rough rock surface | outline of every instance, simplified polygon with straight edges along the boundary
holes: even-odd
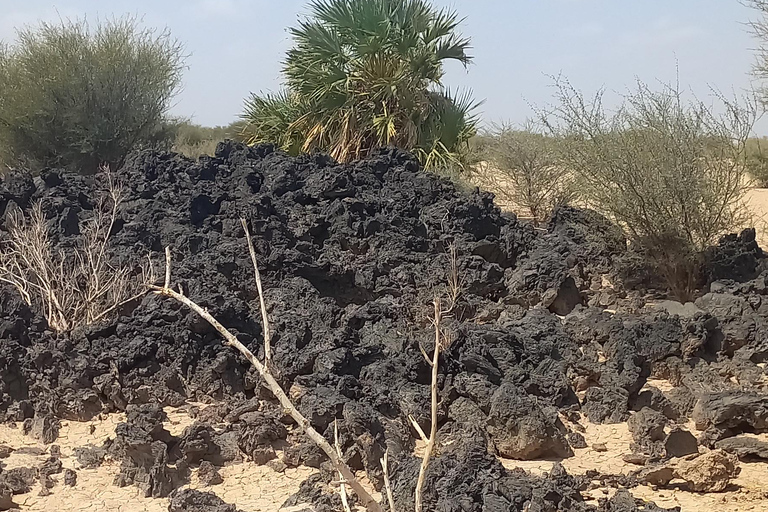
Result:
[[[733,478],[739,475],[740,469],[737,458],[733,455],[729,454],[722,450],[714,450],[701,455],[688,457],[667,462],[648,466],[636,472],[634,476],[640,482],[656,486],[668,486],[673,479],[680,479],[685,480],[688,490],[695,492],[720,492],[725,490]]]
[[[117,486],[135,485],[142,489],[146,497],[167,497],[185,477],[181,468],[171,468],[168,463],[168,443],[172,437],[164,428],[162,422],[165,416],[161,408],[154,404],[137,406],[129,406],[127,414],[127,421],[118,425],[116,429],[116,436],[109,449],[110,456],[120,461],[120,473],[114,478]]]
[[[619,299],[632,303],[625,290],[601,290],[604,274],[616,275],[616,261],[629,257],[622,234],[597,213],[569,208],[560,209],[544,232],[499,211],[489,193],[459,191],[450,183],[424,172],[408,153],[383,149],[365,160],[341,166],[322,154],[292,158],[267,146],[247,147],[229,142],[220,144],[215,155],[194,162],[168,152],[134,153],[112,177],[123,185],[126,198],[112,232],[111,264],[137,268],[150,255],[161,275],[163,248],[172,246],[175,282],[263,359],[263,338],[250,260],[240,219],[249,221],[273,326],[273,360],[280,382],[317,429],[330,439],[337,419],[344,459],[356,470],[366,471],[377,488],[383,484],[378,462],[387,447],[402,454],[412,451],[415,433],[409,430],[409,415],[428,429],[430,368],[421,355],[433,338],[426,316],[435,292],[444,289],[451,245],[455,246],[463,290],[447,324],[454,341],[439,361],[439,432],[461,438],[465,424],[477,426],[482,444],[465,452],[469,459],[440,462],[431,477],[435,485],[482,466],[495,473],[488,449],[509,457],[565,457],[572,453],[559,414],[579,410],[594,422],[623,422],[646,406],[675,421],[688,418],[698,395],[705,394],[695,414],[709,444],[736,433],[764,429],[766,392],[761,364],[768,359],[768,273],[761,274],[762,256],[746,236],[722,241],[716,280],[691,314],[615,308]],[[313,445],[287,437],[286,421],[254,370],[204,322],[181,305],[150,294],[125,305],[104,321],[64,335],[52,333],[38,311],[27,306],[10,286],[0,283],[0,420],[21,422],[44,442],[54,442],[57,419],[85,421],[106,412],[123,411],[129,415],[110,444],[77,452],[82,468],[100,464],[107,453],[121,462],[118,485],[138,484],[151,496],[165,496],[186,479],[189,468],[207,462],[218,466],[248,458],[271,463],[275,443],[289,441],[282,463],[323,466],[325,458]],[[7,235],[7,213],[40,202],[54,249],[71,258],[83,224],[92,218],[104,185],[100,178],[47,168],[37,177],[17,171],[0,176],[0,244]],[[487,510],[522,510],[525,498],[541,508],[579,503],[571,478],[557,473],[542,483],[527,475],[498,473],[521,492],[493,488],[486,480],[450,491],[455,502],[488,496]],[[217,402],[221,405],[202,411],[195,424],[177,438],[162,430],[160,407],[193,401]],[[645,387],[650,377],[668,379],[676,388],[662,393]],[[552,495],[527,492],[542,484]],[[739,402],[735,417],[722,413]],[[735,260],[738,276],[726,273]],[[413,463],[403,459],[404,473]]]
[[[737,436],[720,440],[715,443],[715,447],[728,453],[736,455],[741,460],[750,460],[759,459],[768,460],[768,442],[762,441],[753,437],[741,436]]]
[[[685,480],[692,491],[699,492],[719,492],[725,490],[731,479],[736,477],[740,471],[736,457],[721,450],[714,450],[690,460],[683,460],[679,462],[675,471],[676,476]]]
[[[721,439],[745,432],[763,432],[768,431],[768,395],[755,393],[733,392],[723,392],[708,395],[700,399],[694,408],[692,416],[697,429],[704,431],[704,437],[709,445]]]
[[[197,476],[201,484],[205,486],[211,486],[221,484],[223,480],[222,476],[212,464],[207,461],[203,461],[200,465]]]
[[[168,512],[239,512],[235,505],[227,504],[220,498],[212,493],[202,492],[190,489],[176,490],[171,494]]]
[[[663,451],[663,443],[665,439],[665,427],[667,423],[667,418],[661,413],[649,408],[644,408],[631,416],[627,423],[634,442],[631,448],[633,452],[642,453],[657,457],[661,455]]]

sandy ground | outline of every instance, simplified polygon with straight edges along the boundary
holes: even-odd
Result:
[[[763,248],[768,248],[768,189],[764,188],[756,188],[747,193],[746,202],[753,217],[754,226],[756,229],[758,245]]]
[[[641,486],[631,489],[633,495],[666,508],[679,506],[683,512],[712,511],[722,512],[763,511],[768,512],[768,463],[758,462],[750,463],[740,462],[741,472],[726,491],[721,493],[694,493],[677,488],[659,489],[646,486]],[[560,461],[570,474],[583,474],[590,469],[605,474],[627,474],[641,467],[626,462],[622,459],[623,455],[631,453],[630,444],[633,440],[626,423],[611,425],[597,425],[584,421],[587,448],[574,450],[575,456]],[[510,469],[518,467],[534,473],[541,473],[550,471],[555,461],[525,461],[503,460],[503,464]],[[583,493],[588,502],[596,505],[599,498],[611,496],[615,491],[611,489],[596,489]],[[662,391],[671,388],[668,382],[659,380],[648,382]],[[591,447],[596,443],[605,443],[607,451],[600,453]],[[696,435],[700,434],[691,422],[683,426]],[[758,436],[764,441],[768,440],[768,434]]]
[[[78,470],[77,486],[71,488],[57,482],[50,496],[39,497],[40,485],[27,494],[15,496],[14,500],[23,511],[38,512],[84,511],[95,512],[168,512],[168,499],[145,499],[135,487],[120,488],[113,485],[113,479],[119,470],[118,463],[107,463],[96,469],[80,470],[73,454],[75,448],[89,444],[100,445],[108,437],[114,437],[115,426],[125,419],[123,414],[112,414],[103,419],[84,423],[63,421],[59,439],[55,442],[61,447],[63,467]],[[274,512],[292,494],[297,491],[301,482],[316,470],[309,468],[287,469],[282,475],[265,466],[250,464],[239,464],[219,469],[224,480],[222,484],[207,488],[199,486],[194,472],[189,487],[213,492],[228,503],[234,503],[244,512]],[[16,429],[2,424],[0,428],[0,442],[15,449],[26,448],[44,451],[49,447],[39,444],[31,437],[22,435],[20,424]],[[47,455],[20,454],[16,452],[2,462],[6,468],[37,466],[46,459]],[[178,435],[194,421],[184,412],[166,408],[169,418],[166,427],[172,434]],[[64,477],[60,474],[53,477],[60,480]],[[91,434],[91,425],[96,429]]]
[[[115,414],[88,423],[64,422],[57,443],[61,448],[63,466],[78,471],[77,485],[72,489],[59,483],[52,489],[53,495],[39,497],[39,485],[29,493],[15,498],[22,511],[58,512],[63,510],[105,512],[164,512],[168,510],[168,500],[144,498],[135,487],[118,488],[112,484],[119,465],[109,461],[98,469],[80,470],[73,454],[74,448],[88,444],[99,445],[108,437],[114,436],[115,426],[125,419],[123,414]],[[292,494],[297,491],[301,482],[316,470],[309,468],[288,469],[282,475],[267,467],[246,463],[220,468],[224,483],[203,489],[193,474],[189,487],[212,492],[245,512],[275,511]],[[714,510],[721,512],[768,511],[768,463],[741,463],[741,473],[726,492],[705,494],[688,492],[679,488],[659,489],[643,486],[630,490],[635,496],[665,507],[680,506],[683,511]],[[575,450],[575,456],[561,461],[571,474],[583,474],[590,469],[606,474],[626,474],[639,468],[622,460],[622,455],[630,453],[631,435],[625,423],[614,425],[595,425],[584,422],[588,448]],[[20,427],[0,425],[0,442],[18,450],[2,461],[6,468],[37,466],[46,459],[48,447],[39,444],[30,437],[22,435]],[[168,408],[166,428],[177,436],[194,421],[184,411]],[[539,474],[551,470],[554,460],[525,461],[503,460],[503,464],[510,469],[518,467]],[[595,489],[584,493],[589,503],[597,504],[597,499],[612,496],[614,489]],[[592,448],[593,443],[605,443],[608,451],[598,452]],[[669,387],[665,381],[653,381],[653,385],[662,389]],[[691,424],[686,426],[696,434]]]

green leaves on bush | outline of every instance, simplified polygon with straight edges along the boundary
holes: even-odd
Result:
[[[720,115],[699,100],[685,101],[679,89],[667,87],[655,92],[642,82],[626,95],[622,106],[614,112],[607,111],[602,102],[602,92],[589,100],[566,82],[561,80],[556,83],[556,104],[544,117],[554,135],[562,140],[562,164],[578,176],[580,196],[592,207],[606,214],[624,227],[633,243],[653,257],[678,297],[686,298],[697,284],[698,259],[703,250],[717,242],[719,236],[743,226],[747,214],[743,201],[748,186],[746,145],[756,118],[757,106],[751,100],[743,104],[720,97]]]
[[[8,148],[14,161],[34,166],[72,166],[91,173],[101,164],[119,164],[130,150],[152,141],[180,84],[184,58],[181,45],[167,33],[142,28],[134,16],[98,23],[94,28],[84,21],[68,21],[57,24],[44,23],[20,30],[15,44],[0,50],[0,145]]]
[[[575,175],[561,164],[559,154],[561,143],[557,138],[534,130],[533,126],[529,125],[521,129],[502,127],[484,136],[479,144],[479,150],[482,160],[476,167],[475,181],[495,194],[500,199],[508,203],[523,217],[530,217],[536,225],[546,221],[557,206],[568,204],[576,198]]]

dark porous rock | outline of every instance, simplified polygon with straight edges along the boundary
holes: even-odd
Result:
[[[339,493],[325,481],[321,474],[314,474],[301,483],[299,490],[290,497],[283,503],[281,508],[290,507],[295,507],[303,505],[311,505],[310,510],[317,512],[333,512],[344,509]]]
[[[768,395],[764,395],[753,392],[728,391],[706,395],[699,400],[692,413],[692,417],[698,430],[704,431],[704,441],[711,446],[716,442],[722,439],[746,432],[763,432],[768,431]]]
[[[0,482],[0,511],[14,510],[18,510],[18,505],[13,502],[13,492],[9,485],[1,481]]]
[[[9,457],[15,450],[9,446],[5,445],[0,445],[0,459],[4,459]]]
[[[565,436],[570,446],[575,449],[583,449],[588,447],[585,439],[583,435],[577,432],[570,432]]]
[[[44,444],[52,444],[58,437],[61,425],[59,420],[50,414],[36,414],[30,424],[28,434],[35,439],[38,440]],[[27,421],[31,420],[25,420],[25,426]]]
[[[38,467],[38,474],[40,478],[51,475],[61,473],[62,469],[62,464],[61,460],[55,457],[50,457]]]
[[[12,494],[25,494],[30,492],[32,486],[37,479],[37,471],[35,468],[21,467],[0,471],[0,486],[5,486],[11,490]]]
[[[663,442],[665,439],[665,427],[668,420],[662,413],[646,407],[635,413],[630,417],[627,423],[633,438],[632,451],[640,453],[644,453],[653,456],[660,456],[663,450]]]
[[[739,234],[730,234],[722,236],[716,246],[707,251],[706,262],[709,282],[726,279],[744,283],[757,277],[760,260],[764,258],[763,252],[756,242],[756,232],[754,228],[744,230]]]
[[[74,453],[79,465],[83,469],[93,469],[101,466],[106,456],[107,452],[104,448],[92,446],[86,446],[82,447],[77,447],[74,449]]]
[[[582,404],[582,410],[591,422],[596,423],[608,423],[612,424],[619,423],[626,421],[630,416],[628,405],[628,394],[622,389],[607,389],[595,387],[588,389]]]
[[[327,459],[326,455],[318,448],[316,444],[310,441],[307,441],[296,444],[292,444],[286,447],[283,452],[283,462],[290,467],[297,467],[301,465],[319,469]]]
[[[666,457],[671,458],[675,458],[684,457],[689,455],[698,453],[698,443],[696,438],[691,432],[679,428],[675,428],[670,431],[664,440],[664,452]]]
[[[50,169],[36,178],[20,170],[0,174],[0,241],[8,238],[7,213],[19,207],[27,218],[39,203],[48,222],[52,253],[74,262],[83,240],[79,227],[95,218],[109,178],[120,182],[126,199],[111,232],[105,263],[138,276],[147,257],[173,245],[173,281],[264,361],[264,334],[242,220],[249,226],[274,327],[272,362],[276,378],[321,434],[330,441],[337,421],[343,458],[379,488],[383,479],[378,461],[387,447],[408,509],[419,461],[410,459],[417,436],[408,419],[411,414],[424,430],[430,426],[430,367],[422,358],[435,334],[420,310],[444,284],[454,259],[463,288],[446,323],[456,338],[442,355],[438,370],[438,430],[454,451],[435,466],[428,483],[437,487],[424,509],[449,510],[580,510],[579,481],[556,471],[545,479],[501,469],[492,456],[565,458],[572,451],[558,413],[567,409],[598,423],[627,421],[630,412],[648,407],[682,423],[690,411],[693,389],[730,389],[734,377],[742,386],[759,388],[768,349],[767,275],[742,283],[713,283],[700,311],[641,311],[646,290],[627,290],[649,266],[635,260],[635,275],[621,282],[614,279],[629,251],[620,228],[594,212],[573,208],[560,208],[544,230],[500,210],[490,192],[458,189],[452,182],[426,172],[412,154],[392,148],[372,150],[363,160],[342,163],[322,154],[291,156],[270,145],[249,146],[225,140],[212,155],[194,161],[170,152],[147,150],[133,152],[118,169],[86,177],[74,170]],[[127,415],[109,444],[76,452],[80,467],[97,467],[106,452],[120,468],[117,485],[139,485],[146,495],[164,496],[185,481],[191,468],[206,461],[217,467],[248,458],[264,461],[285,444],[283,463],[318,467],[324,480],[334,478],[323,453],[304,437],[288,433],[296,422],[280,407],[258,373],[206,321],[171,299],[149,294],[124,304],[94,324],[63,335],[52,330],[38,308],[28,306],[14,287],[0,284],[0,421],[24,422],[26,431],[53,443],[58,419],[84,420],[115,411]],[[163,407],[205,402],[209,407],[186,408],[198,423],[177,438],[168,432]],[[763,428],[751,419],[728,427],[725,420],[707,427],[712,439]],[[669,379],[683,394],[643,392],[650,376]],[[467,425],[477,427],[478,446],[460,451]],[[731,256],[717,261],[736,261],[747,277],[751,265]],[[604,276],[617,286],[601,291]]]
[[[202,492],[191,489],[181,489],[173,492],[169,497],[169,503],[168,512],[239,512],[235,505],[227,504],[220,498],[214,494],[209,492]]]
[[[645,502],[640,499],[634,498],[628,490],[624,489],[619,489],[609,500],[601,499],[598,507],[597,512],[680,512],[682,507],[674,507],[670,509],[662,508],[651,502]]]
[[[223,482],[223,478],[214,465],[207,461],[203,461],[200,465],[197,473],[198,479],[203,486],[211,486],[220,484]]]
[[[757,459],[768,460],[768,442],[763,441],[754,437],[744,436],[737,436],[720,440],[715,443],[715,447],[731,454],[735,455],[741,460],[752,460]]]
[[[565,438],[567,431],[557,415],[557,410],[542,408],[536,400],[520,392],[516,386],[509,384],[501,384],[491,399],[491,407],[488,417],[487,429],[491,439],[501,457],[526,460],[549,456],[558,457],[568,457],[574,455]]]
[[[183,472],[168,465],[168,443],[174,439],[163,426],[165,415],[161,408],[154,403],[135,407],[129,407],[126,422],[118,425],[115,432],[116,436],[109,449],[109,454],[115,459],[120,461],[120,471],[114,481],[117,486],[137,485],[147,497],[167,497],[170,493],[186,476]]]
[[[282,460],[274,459],[265,464],[269,467],[274,471],[280,473],[284,473],[288,467]]]
[[[73,487],[77,485],[77,472],[68,468],[64,470],[64,476],[63,480],[65,486]]]
[[[256,460],[255,452],[260,449],[263,454],[263,449],[272,448],[272,443],[286,439],[288,433],[286,428],[278,419],[260,412],[250,412],[242,415],[241,418],[245,423],[240,430],[240,436],[238,440],[238,444],[242,452]]]
[[[216,431],[210,426],[206,424],[197,422],[185,428],[178,444],[178,449],[187,464],[197,464],[204,460],[218,464],[222,463],[221,450],[220,446],[216,444],[215,440],[217,436]]]
[[[631,408],[635,411],[639,411],[645,407],[652,409],[661,413],[671,420],[678,420],[681,416],[681,412],[677,406],[658,389],[652,386],[646,386],[635,398],[631,400]]]
[[[51,495],[52,493],[51,489],[54,487],[54,481],[50,476],[46,475],[41,475],[40,479],[40,483],[41,487],[38,496],[43,497]]]
[[[277,454],[272,446],[262,446],[260,447],[254,448],[250,455],[254,463],[258,465],[262,465],[266,464],[270,461],[277,458]]]

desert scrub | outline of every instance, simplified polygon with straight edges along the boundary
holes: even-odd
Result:
[[[120,165],[129,151],[153,141],[161,127],[172,99],[180,84],[184,57],[182,47],[167,31],[158,32],[142,27],[133,16],[90,25],[85,21],[63,21],[58,24],[44,23],[19,30],[14,45],[0,47],[0,147],[7,148],[14,161],[32,167],[70,167],[93,174],[101,164]]]
[[[700,283],[701,257],[704,250],[715,243],[721,235],[743,226],[750,220],[743,199],[748,187],[747,143],[756,118],[757,106],[753,98],[740,102],[719,96],[721,115],[699,100],[686,101],[679,89],[667,85],[657,91],[640,82],[626,94],[618,110],[609,112],[603,105],[602,91],[589,100],[565,81],[559,79],[556,83],[556,103],[541,115],[553,135],[562,141],[563,164],[576,174],[579,194],[589,205],[610,217],[624,228],[634,246],[648,254],[677,298],[688,299]]]
[[[510,204],[521,217],[532,219],[536,225],[545,222],[556,207],[568,204],[576,198],[576,192],[573,173],[569,172],[560,164],[558,139],[537,130],[530,124],[520,129],[504,126],[484,135],[478,143],[478,149],[482,161],[475,165],[474,181],[492,192],[501,200]]]
[[[764,138],[751,138],[748,142],[746,147],[747,155],[747,164],[749,173],[754,182],[755,186],[764,188],[768,186],[768,139]]]

